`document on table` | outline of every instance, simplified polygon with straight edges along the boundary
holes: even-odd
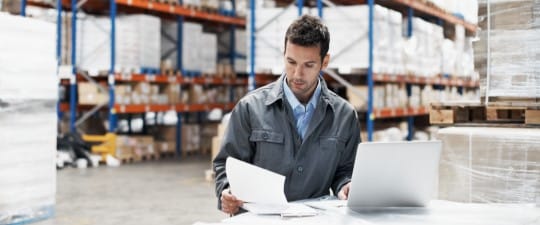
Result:
[[[285,176],[273,172],[236,159],[228,156],[226,163],[226,171],[228,180],[230,185],[231,193],[241,200],[245,202],[243,208],[256,214],[279,214],[283,216],[305,216],[316,215],[316,211],[312,208],[299,203],[288,203],[284,192]]]

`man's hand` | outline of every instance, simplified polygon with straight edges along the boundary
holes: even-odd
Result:
[[[239,208],[243,205],[243,201],[239,200],[233,195],[231,194],[229,189],[225,189],[222,193],[221,198],[221,210],[226,213],[229,214],[236,214],[239,210]]]
[[[351,183],[350,182],[348,183],[342,187],[338,194],[338,198],[341,200],[347,200],[348,198],[350,187]]]

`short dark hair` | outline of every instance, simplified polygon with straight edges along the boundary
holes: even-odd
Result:
[[[321,61],[327,54],[329,49],[330,35],[327,27],[316,17],[308,15],[303,15],[292,23],[288,28],[286,32],[285,39],[285,50],[288,41],[297,45],[307,47],[320,46],[320,51]]]

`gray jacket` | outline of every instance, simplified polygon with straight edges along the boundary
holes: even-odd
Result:
[[[226,157],[230,156],[286,176],[285,187],[285,195],[289,201],[318,197],[328,195],[330,187],[334,193],[338,193],[342,186],[348,183],[352,175],[357,146],[360,141],[360,126],[356,112],[349,103],[329,90],[325,82],[321,79],[321,95],[308,127],[303,142],[295,127],[295,122],[291,107],[284,96],[282,84],[285,76],[283,75],[276,81],[250,93],[241,99],[232,111],[230,121],[222,142],[220,152],[213,161],[213,165],[216,176],[216,193],[218,197],[218,208],[220,208],[220,202],[221,192],[229,186],[225,170]]]

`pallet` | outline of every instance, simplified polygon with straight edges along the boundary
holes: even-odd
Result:
[[[502,107],[519,107],[536,108],[540,109],[540,98],[531,98],[509,97],[494,97],[490,96],[489,99],[487,106]],[[481,102],[485,102],[485,97],[481,97]]]
[[[160,158],[160,154],[146,154],[148,155],[143,155],[141,158],[142,161],[144,161],[159,160]]]
[[[164,159],[167,158],[175,158],[176,156],[176,152],[172,151],[170,152],[162,152],[160,153],[160,157]]]
[[[431,105],[430,114],[430,124],[447,125],[462,123],[481,123],[489,124],[487,123],[498,124],[521,124],[535,126],[540,125],[540,109],[533,107],[501,106],[486,106],[480,103],[460,103],[444,104],[436,103]]]
[[[182,156],[182,157],[193,156],[201,154],[199,153],[201,152],[197,150],[185,151],[185,150],[181,152]]]
[[[119,158],[119,160],[120,160],[122,164],[126,164],[133,163],[135,162],[134,157],[125,157],[123,158]]]

